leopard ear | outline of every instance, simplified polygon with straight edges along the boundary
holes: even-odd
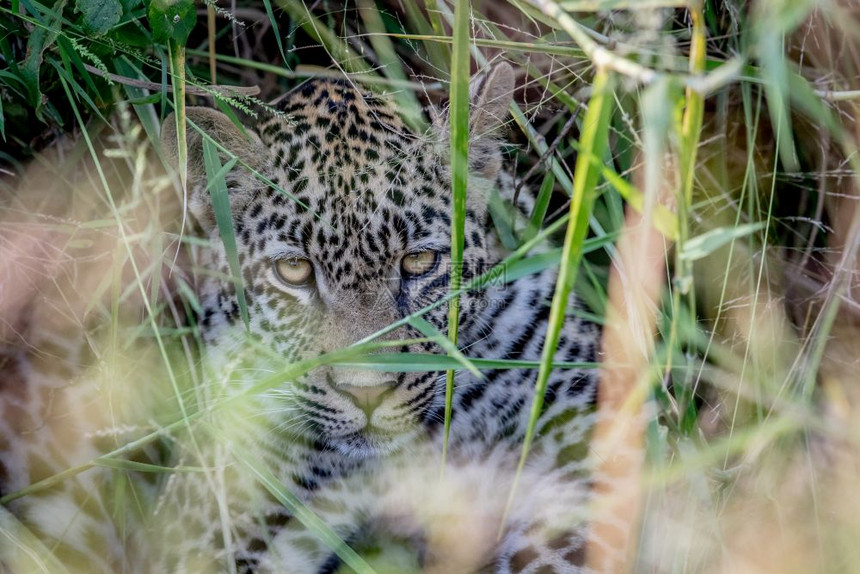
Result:
[[[230,153],[219,153],[222,165],[228,161],[231,153],[239,159],[236,165],[226,176],[232,211],[236,214],[261,186],[249,169],[258,170],[263,167],[267,156],[265,148],[258,135],[251,129],[239,129],[227,115],[214,109],[205,107],[186,107],[186,118]],[[215,227],[214,213],[209,196],[203,153],[203,137],[197,129],[188,124],[186,132],[187,160],[187,176],[189,195],[189,210],[205,230],[209,231]],[[162,146],[169,160],[175,167],[178,163],[178,145],[175,113],[171,113],[163,122],[161,134]]]
[[[470,85],[470,98],[471,102],[470,125],[471,137],[478,139],[497,133],[507,120],[515,86],[514,70],[508,63],[504,62],[494,66],[487,74],[479,74],[472,78]]]
[[[502,166],[500,143],[504,125],[509,115],[509,107],[512,100],[515,83],[514,71],[508,63],[502,63],[493,67],[489,72],[477,74],[470,82],[470,135],[469,162],[472,170],[491,180],[496,177]],[[446,146],[449,141],[449,119],[447,115],[441,115],[435,121],[440,139]]]

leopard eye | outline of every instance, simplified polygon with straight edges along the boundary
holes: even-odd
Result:
[[[429,250],[407,254],[401,261],[401,268],[404,275],[408,277],[415,277],[427,274],[435,268],[438,261],[438,252]]]
[[[309,260],[296,257],[289,257],[291,258],[279,259],[274,262],[275,272],[279,279],[288,285],[297,287],[306,285],[312,280],[313,274],[313,267]]]

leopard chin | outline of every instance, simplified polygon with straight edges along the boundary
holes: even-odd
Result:
[[[370,427],[340,437],[329,437],[326,441],[329,447],[346,456],[356,459],[364,459],[384,457],[392,455],[401,450],[414,436],[415,432],[393,433]]]

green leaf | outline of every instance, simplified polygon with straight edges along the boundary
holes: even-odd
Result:
[[[118,0],[122,7],[124,14],[129,15],[133,11],[139,8],[142,4],[141,0]]]
[[[740,238],[765,228],[765,222],[758,222],[731,227],[723,227],[711,230],[687,241],[681,253],[681,259],[688,261],[694,261],[708,256],[719,248],[733,240]]]
[[[97,36],[103,35],[114,26],[118,23],[122,15],[122,6],[119,0],[76,0],[76,10],[83,14],[83,25],[88,31]]]
[[[37,118],[42,119],[42,112],[44,105],[43,95],[40,89],[40,75],[45,51],[55,43],[62,24],[62,11],[67,0],[58,0],[54,5],[53,10],[42,7],[46,16],[44,25],[35,27],[27,41],[26,54],[20,69],[20,76],[26,86],[28,103],[33,107]]]
[[[186,44],[188,38],[196,23],[196,10],[193,0],[151,0],[148,9],[148,17],[155,42],[166,43],[171,40],[182,46]]]

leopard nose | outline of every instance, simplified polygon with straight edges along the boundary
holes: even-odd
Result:
[[[362,410],[369,418],[373,411],[382,403],[384,399],[394,391],[395,381],[386,381],[386,382],[370,386],[344,385],[340,386],[339,390],[349,395],[354,404]]]

